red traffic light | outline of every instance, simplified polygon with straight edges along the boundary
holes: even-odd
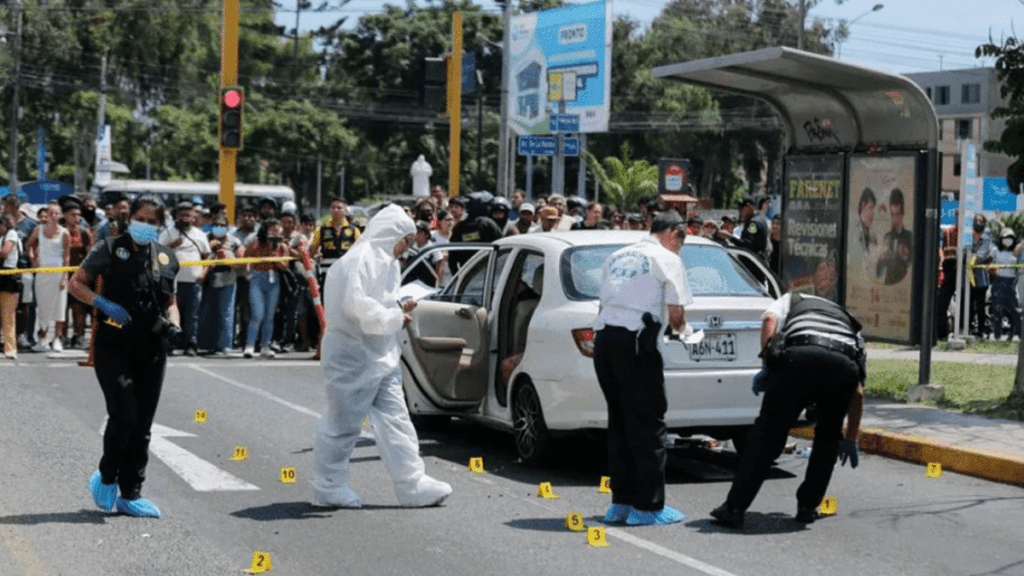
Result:
[[[242,94],[241,90],[231,89],[223,92],[223,104],[229,108],[236,108],[242,104]]]

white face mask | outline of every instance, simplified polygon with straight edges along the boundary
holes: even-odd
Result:
[[[1006,238],[1002,240],[1002,246],[1005,248],[1009,248],[1013,246],[1014,242],[1014,240],[1009,238]]]

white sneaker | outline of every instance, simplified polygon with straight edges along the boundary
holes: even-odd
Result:
[[[272,359],[276,357],[275,352],[267,346],[262,349],[260,354],[262,358],[268,359]]]
[[[46,344],[41,341],[37,341],[31,348],[32,352],[42,353],[43,352],[50,352],[50,347]]]
[[[254,354],[254,347],[250,346],[248,346],[244,349],[243,356],[246,358],[252,358]]]
[[[55,338],[52,342],[51,348],[55,352],[63,352],[64,348],[62,342],[60,338]]]
[[[450,485],[424,474],[418,481],[410,485],[409,483],[396,484],[395,491],[400,505],[404,507],[427,507],[440,505],[453,491]]]

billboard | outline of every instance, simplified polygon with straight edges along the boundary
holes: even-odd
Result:
[[[846,308],[862,323],[864,336],[894,341],[911,342],[915,248],[914,225],[916,182],[915,174],[916,158],[912,155],[889,156],[854,156],[850,158],[846,278]]]
[[[842,182],[845,161],[843,155],[817,155],[813,156],[787,156],[785,165],[786,181],[784,196],[786,217],[782,228],[783,234],[781,243],[782,281],[787,291],[795,291],[820,296],[838,303],[839,287],[839,257],[841,244],[842,216],[844,207]]]
[[[509,79],[509,127],[518,135],[550,135],[549,116],[559,112],[579,116],[579,133],[607,132],[610,102],[612,27],[611,0],[566,6],[538,12],[521,14],[512,18],[510,24],[510,39],[509,70],[504,71]]]

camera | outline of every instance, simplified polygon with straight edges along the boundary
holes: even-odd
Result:
[[[174,348],[186,348],[188,343],[180,327],[172,323],[165,316],[159,316],[153,325],[152,332],[161,336]]]
[[[191,225],[190,223],[186,221],[178,220],[177,222],[176,220],[174,225],[177,230],[184,230],[188,229]]]

